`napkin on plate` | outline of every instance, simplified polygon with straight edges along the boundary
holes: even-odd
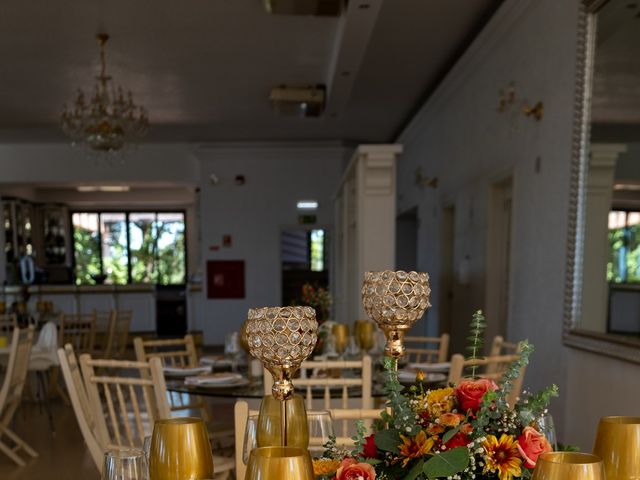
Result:
[[[179,376],[196,375],[204,373],[211,373],[211,366],[187,367],[174,367],[166,366],[162,368],[165,374],[165,375],[174,376]]]
[[[203,375],[185,377],[185,384],[194,385],[235,384],[244,382],[245,380],[241,374],[228,372],[221,372],[217,373],[211,373]]]

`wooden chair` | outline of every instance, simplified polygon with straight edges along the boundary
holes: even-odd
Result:
[[[70,402],[72,406],[81,432],[96,467],[100,472],[103,462],[104,450],[98,441],[96,434],[96,414],[91,407],[85,385],[83,380],[78,362],[72,346],[68,344],[63,348],[58,349],[57,353],[61,370],[67,389]]]
[[[151,340],[144,340],[140,337],[134,338],[134,348],[138,361],[147,361],[150,357],[155,356],[160,358],[164,366],[177,367],[194,367],[198,366],[198,359],[194,340],[192,335],[188,334],[183,338]]]
[[[338,360],[322,361],[303,361],[300,370],[302,376],[293,381],[297,389],[304,390],[307,411],[320,409],[327,410],[334,408],[349,409],[349,388],[361,387],[361,399],[357,408],[368,409],[373,408],[372,385],[372,362],[370,356],[366,355],[361,360],[345,361]],[[272,377],[265,369],[264,376],[265,395],[271,395]],[[360,370],[360,375],[353,377],[343,376],[343,370]],[[320,377],[314,374],[310,377],[307,376],[307,370],[311,370],[315,373],[324,371],[330,375]],[[314,393],[323,400],[321,406],[314,405]],[[342,421],[342,433],[346,432],[348,428],[348,421]],[[340,393],[339,397],[334,397],[331,393]]]
[[[0,336],[6,336],[11,337],[12,331],[18,326],[17,322],[17,318],[16,314],[2,314],[0,317]]]
[[[71,344],[77,353],[93,353],[95,344],[96,320],[96,312],[89,314],[61,314],[59,323],[60,327],[59,342],[60,348],[67,344]]]
[[[519,344],[505,341],[503,337],[497,334],[493,339],[489,356],[507,355],[511,355],[519,353]]]
[[[37,457],[37,452],[12,431],[9,427],[15,413],[20,404],[25,383],[27,377],[29,361],[33,341],[34,331],[33,325],[25,329],[14,328],[12,334],[12,342],[4,381],[0,390],[0,451],[4,453],[18,465],[25,466],[25,461],[19,456],[19,452],[25,452],[28,456]],[[8,444],[3,441],[6,437]]]
[[[336,434],[336,444],[339,446],[349,448],[354,446],[355,442],[352,437],[354,436],[349,434],[344,430],[344,422],[348,421],[352,424],[358,420],[364,420],[366,425],[370,425],[373,420],[381,420],[381,415],[384,410],[378,409],[329,409],[333,422],[341,422],[343,426],[343,430],[341,435]]]
[[[405,342],[407,358],[409,363],[440,363],[448,361],[448,351],[450,338],[449,334],[444,333],[439,337],[431,337],[411,336],[405,337]]]
[[[125,311],[112,311],[110,317],[107,332],[106,344],[104,350],[104,358],[123,358],[126,352],[127,344],[129,336],[129,331],[132,319],[132,310]]]
[[[482,378],[486,378],[497,381],[501,379],[511,363],[519,358],[518,354],[510,355],[506,355],[492,356],[481,359],[473,360],[465,360],[463,355],[459,354],[453,354],[451,361],[451,366],[448,381],[450,383],[458,383],[463,377],[464,369],[469,366],[475,365],[479,367],[478,371],[476,375]],[[514,405],[521,392],[526,368],[522,366],[519,377],[513,383],[513,387],[507,399],[510,405]]]

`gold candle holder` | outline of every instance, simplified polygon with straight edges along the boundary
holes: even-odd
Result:
[[[429,301],[430,291],[428,273],[397,271],[366,272],[362,288],[362,300],[364,308],[367,314],[383,331],[387,340],[384,353],[395,360],[395,366],[397,370],[397,361],[405,354],[404,339],[405,334],[424,313],[430,305]]]
[[[551,452],[540,455],[537,461],[535,469],[533,473],[532,480],[605,480],[605,476],[603,463],[600,457],[589,454],[573,452]]]
[[[302,363],[312,352],[317,340],[318,325],[315,315],[315,310],[310,307],[263,307],[249,310],[246,325],[246,331],[251,355],[260,360],[268,371],[272,374],[274,382],[272,389],[273,397],[281,402],[282,440],[282,445],[286,447],[287,419],[285,402],[292,397],[294,389],[291,379]]]
[[[154,480],[201,480],[213,478],[214,469],[212,451],[207,429],[202,419],[189,417],[156,420],[153,431],[149,456],[149,469],[150,477]]]
[[[295,447],[261,447],[253,450],[250,455],[246,473],[245,480],[314,480],[314,475],[312,462],[308,450]]]
[[[607,480],[633,480],[640,479],[640,417],[616,416],[607,416],[600,419],[593,453],[603,459]]]

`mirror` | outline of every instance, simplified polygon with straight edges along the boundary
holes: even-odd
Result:
[[[640,59],[637,54],[637,47],[640,43],[640,2],[627,0],[591,1],[584,4],[586,20],[582,33],[584,61],[579,57],[578,93],[576,119],[578,144],[574,156],[572,198],[575,211],[571,212],[569,258],[575,260],[568,267],[568,299],[565,334],[566,343],[626,359],[640,362]]]

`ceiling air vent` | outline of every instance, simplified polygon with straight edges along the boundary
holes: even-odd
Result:
[[[315,86],[280,86],[272,89],[269,98],[273,109],[277,114],[287,116],[310,117],[318,117],[323,113],[325,104],[326,90],[325,85],[317,85]]]
[[[339,16],[342,12],[345,0],[264,0],[265,7],[268,12],[274,14],[291,15]]]

